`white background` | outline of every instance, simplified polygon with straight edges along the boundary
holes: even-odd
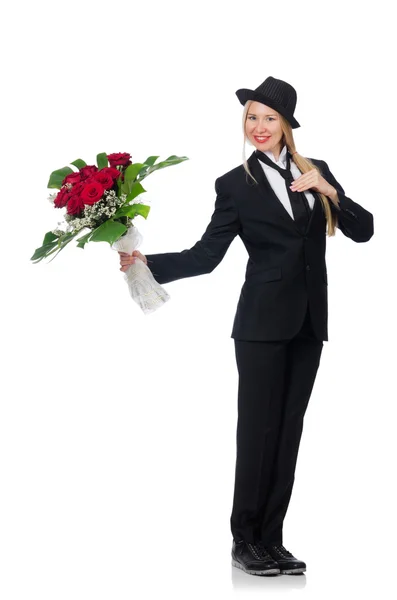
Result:
[[[191,4],[170,2],[118,2],[20,3],[3,15],[2,53],[4,86],[2,97],[2,390],[0,432],[0,551],[2,599],[96,599],[231,597],[266,592],[269,598],[296,588],[309,598],[393,596],[395,553],[395,345],[396,117],[395,36],[391,2],[363,3],[268,2]],[[144,181],[151,215],[135,222],[144,236],[142,253],[181,251],[192,246],[202,235],[214,210],[214,179],[242,163],[242,107],[234,92],[241,87],[255,88],[269,75],[290,82],[299,93],[295,116],[302,126],[293,133],[300,154],[325,160],[348,196],[374,214],[375,234],[368,243],[358,244],[338,233],[327,241],[329,296],[329,334],[306,415],[291,501],[284,526],[284,544],[308,565],[305,576],[251,577],[231,566],[230,516],[234,481],[237,404],[237,373],[231,329],[248,255],[237,236],[221,264],[211,274],[165,284],[172,299],[152,316],[145,316],[129,296],[117,253],[105,243],[89,243],[83,251],[73,242],[53,260],[34,264],[29,259],[63,214],[49,205],[47,184],[50,173],[80,157],[92,165],[98,152],[130,152],[135,163],[155,154],[164,159],[173,154],[190,157],[187,162],[156,172]]]

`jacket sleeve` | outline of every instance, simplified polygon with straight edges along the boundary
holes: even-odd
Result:
[[[356,242],[366,242],[373,236],[374,230],[373,214],[346,196],[344,190],[340,184],[335,178],[331,172],[326,162],[322,161],[324,166],[323,173],[324,178],[337,190],[339,202],[339,209],[330,199],[329,203],[332,211],[338,215],[338,227],[346,237],[350,238]]]
[[[215,182],[216,199],[215,206],[210,222],[200,240],[195,243],[191,248],[182,251],[156,254],[146,254],[147,264],[157,282],[161,284],[184,278],[196,276],[209,273],[215,269],[222,260],[235,236],[240,232],[241,227],[237,209],[231,195],[223,188],[218,177]]]

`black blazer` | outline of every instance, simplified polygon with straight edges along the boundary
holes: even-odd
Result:
[[[231,337],[240,340],[270,341],[290,339],[296,335],[302,325],[308,302],[315,335],[320,340],[328,340],[327,272],[325,259],[326,245],[326,221],[319,195],[310,189],[315,199],[308,226],[305,232],[300,231],[269,183],[254,151],[248,159],[249,166],[259,186],[247,174],[242,164],[217,178],[215,182],[216,199],[214,212],[202,237],[191,248],[182,251],[147,255],[148,265],[155,279],[161,284],[188,277],[209,273],[214,270],[221,261],[235,236],[239,235],[247,250],[249,256],[246,268],[246,273],[235,315]],[[340,203],[339,209],[329,200],[331,210],[337,211],[339,218],[339,228],[343,234],[356,242],[367,242],[374,233],[373,214],[346,196],[342,187],[335,179],[325,161],[311,158],[312,163],[320,168],[323,177],[337,190]]]

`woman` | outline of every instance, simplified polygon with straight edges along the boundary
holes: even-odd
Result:
[[[324,341],[328,341],[327,320],[327,302],[326,235],[335,235],[336,227],[355,242],[366,242],[373,236],[373,215],[348,197],[323,160],[302,157],[296,150],[292,130],[300,126],[293,115],[297,98],[295,88],[283,81],[269,76],[256,90],[240,89],[235,93],[243,107],[244,140],[256,147],[248,160],[216,179],[215,188],[217,194],[213,216],[203,236],[192,248],[179,252],[145,255],[136,250],[132,256],[120,253],[121,270],[125,271],[136,258],[144,260],[160,284],[213,271],[221,261],[235,236],[239,235],[249,254],[245,281],[242,287],[232,330],[239,378],[236,467],[233,505],[230,523],[233,537],[232,564],[250,574],[300,573],[306,570],[306,565],[283,546],[283,522],[291,495],[304,416],[315,380]]]

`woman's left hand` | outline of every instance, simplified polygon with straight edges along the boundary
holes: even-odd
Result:
[[[303,191],[311,189],[315,191],[323,194],[330,197],[337,193],[336,189],[325,180],[316,169],[311,169],[311,170],[303,174],[296,179],[290,187],[291,191]]]

